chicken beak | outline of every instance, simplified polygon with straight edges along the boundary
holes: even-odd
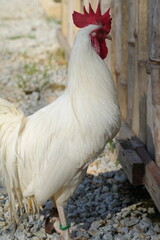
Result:
[[[109,33],[106,37],[106,39],[111,40],[112,40],[112,38],[110,34]]]

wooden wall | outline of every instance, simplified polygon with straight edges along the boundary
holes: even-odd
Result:
[[[160,168],[160,0],[101,0],[101,6],[102,12],[106,11],[110,6],[113,20],[112,23],[112,29],[111,34],[113,39],[111,44],[108,40],[109,54],[107,57],[107,62],[114,78],[117,88],[122,117],[129,127],[140,140],[146,145],[149,152]],[[77,30],[74,26],[72,20],[72,14],[74,10],[83,12],[83,5],[88,6],[89,1],[95,9],[99,1],[97,0],[62,0],[62,32],[71,48]]]
[[[160,0],[117,0],[112,1],[112,6],[114,18],[114,26],[113,30],[115,39],[111,50],[114,51],[114,59],[112,59],[112,63],[115,67],[115,73],[118,89],[119,99],[122,115],[122,116],[125,121],[142,142],[146,144],[148,150],[152,157],[160,168],[160,26]]]

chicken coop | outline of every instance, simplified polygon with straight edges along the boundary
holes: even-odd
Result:
[[[108,43],[109,53],[106,60],[110,69],[117,88],[122,118],[122,126],[119,134],[117,138],[118,142],[118,159],[121,163],[126,174],[131,183],[135,185],[144,184],[160,212],[160,26],[160,0],[101,0],[101,9],[104,13],[110,6],[113,20],[111,33],[113,41]],[[58,34],[59,39],[66,51],[68,57],[70,52],[77,29],[72,22],[72,14],[74,10],[83,11],[83,5],[88,6],[89,1],[95,9],[99,0],[62,0],[61,10],[62,20],[62,27]]]

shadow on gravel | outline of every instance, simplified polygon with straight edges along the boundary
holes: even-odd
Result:
[[[125,212],[126,208],[128,209],[128,213],[123,214],[130,217],[135,210],[137,216],[144,214],[153,221],[160,221],[160,214],[156,208],[150,196],[147,191],[143,186],[139,186],[135,187],[130,184],[122,170],[117,171],[113,171],[100,174],[97,176],[87,175],[81,184],[80,184],[75,193],[70,199],[66,208],[66,212],[70,223],[79,224],[83,224],[85,228],[89,228],[92,222],[98,220],[104,221],[110,219],[114,215],[121,212]]]

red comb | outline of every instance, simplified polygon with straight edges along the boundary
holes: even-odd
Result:
[[[100,24],[106,27],[106,31],[109,33],[111,29],[111,22],[112,18],[111,18],[109,13],[110,9],[108,9],[102,16],[100,7],[100,3],[99,1],[96,12],[94,12],[90,3],[89,4],[89,12],[87,12],[85,6],[84,9],[84,14],[79,13],[75,11],[74,10],[73,16],[72,14],[74,24],[78,27],[81,28],[85,27],[92,24]]]

